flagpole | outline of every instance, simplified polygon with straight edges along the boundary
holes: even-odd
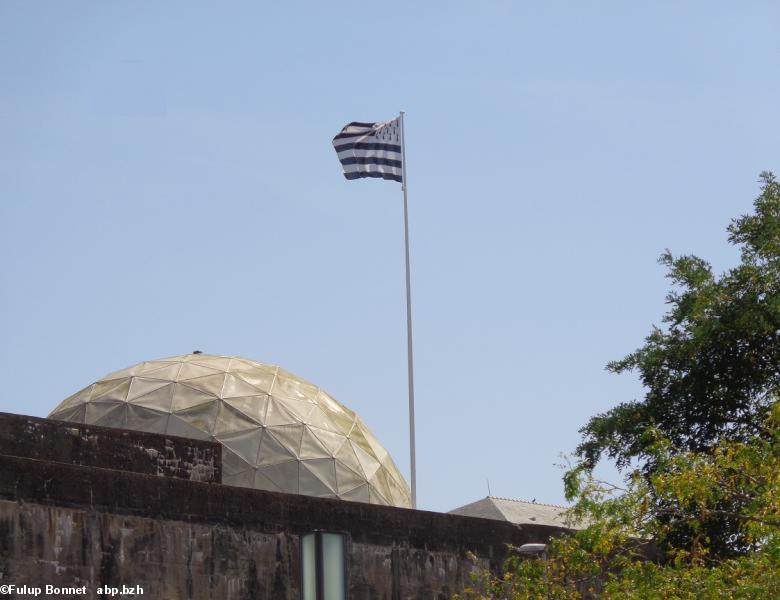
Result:
[[[405,112],[400,111],[402,151],[402,186],[404,202],[405,263],[406,293],[407,348],[408,360],[408,385],[409,407],[409,425],[411,480],[412,507],[417,509],[416,492],[416,466],[415,433],[414,392],[412,324],[411,309],[410,268],[410,261],[408,215],[407,184],[405,147]]]

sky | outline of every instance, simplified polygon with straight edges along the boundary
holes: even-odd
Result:
[[[562,455],[571,454],[589,417],[644,394],[636,375],[610,375],[603,367],[641,345],[653,324],[661,324],[669,283],[656,259],[667,248],[708,258],[718,273],[734,265],[739,255],[725,240],[729,220],[752,209],[761,170],[779,171],[780,7],[776,2],[350,2],[0,1],[0,411],[45,416],[65,397],[112,371],[146,360],[201,350],[276,364],[320,386],[358,413],[390,451],[404,474],[409,474],[402,192],[395,181],[344,179],[330,141],[346,122],[388,120],[405,110],[412,270],[419,508],[444,511],[492,495],[562,503]],[[605,477],[620,478],[607,464]]]

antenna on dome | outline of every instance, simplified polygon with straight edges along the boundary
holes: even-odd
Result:
[[[486,480],[488,491],[488,495],[490,498],[491,494],[492,496],[490,488],[489,480],[487,477]]]

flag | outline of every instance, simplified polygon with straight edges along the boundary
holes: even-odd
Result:
[[[400,117],[390,121],[372,123],[352,122],[347,125],[334,137],[333,142],[346,179],[353,179],[371,177],[403,182],[403,143]]]

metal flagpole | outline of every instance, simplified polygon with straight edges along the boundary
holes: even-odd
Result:
[[[408,224],[407,180],[406,169],[405,144],[404,111],[400,111],[402,151],[402,187],[404,199],[404,215],[406,286],[407,345],[408,361],[408,372],[410,447],[411,481],[412,507],[417,508],[416,495],[416,463],[415,440],[414,391],[413,360],[412,325],[411,308],[410,267],[409,233]]]

